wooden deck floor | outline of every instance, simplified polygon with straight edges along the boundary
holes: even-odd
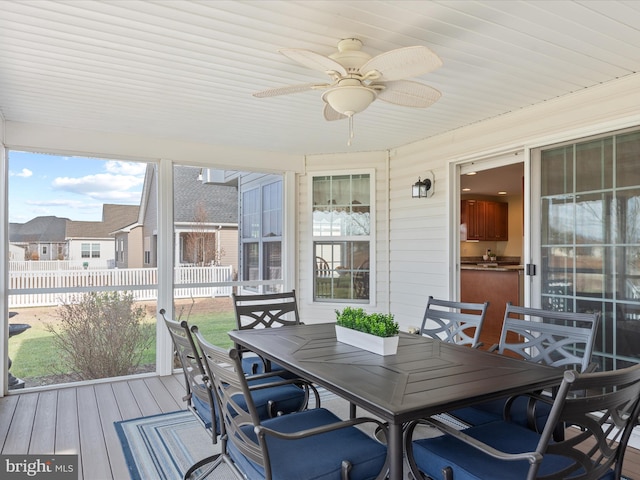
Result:
[[[0,399],[0,451],[4,454],[79,454],[79,480],[126,480],[130,478],[120,444],[113,423],[117,421],[179,410],[185,407],[181,399],[184,394],[182,376],[172,376],[162,377],[152,376],[130,380],[12,395]]]
[[[182,398],[184,391],[181,375],[164,377],[152,376],[114,382],[25,393],[0,398],[0,453],[5,454],[79,454],[79,480],[126,480],[130,478],[120,444],[112,422],[179,410],[183,408]],[[640,480],[640,451],[629,447],[626,455],[623,473],[633,480]]]

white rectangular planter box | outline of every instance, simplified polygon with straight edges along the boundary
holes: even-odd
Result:
[[[383,356],[396,354],[399,340],[399,336],[387,337],[381,337],[366,333],[335,325],[336,337],[339,342],[345,343]]]

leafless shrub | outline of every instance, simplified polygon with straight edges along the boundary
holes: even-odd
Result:
[[[144,350],[150,346],[153,340],[153,330],[144,324],[146,313],[144,307],[136,306],[132,294],[124,292],[90,292],[58,307],[56,312],[59,322],[46,327],[54,334],[54,342],[62,354],[60,360],[63,365],[73,371],[81,380],[113,377],[131,374],[139,366]]]

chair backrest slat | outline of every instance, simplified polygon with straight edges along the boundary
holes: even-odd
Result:
[[[268,328],[299,324],[300,320],[297,305],[295,290],[287,292],[270,294],[250,295],[232,295],[237,327],[239,329]]]
[[[460,302],[436,299],[430,296],[427,305],[420,330],[420,334],[450,343],[454,343],[478,347],[481,332],[489,302],[482,303]]]
[[[582,372],[589,371],[597,326],[600,318],[599,313],[558,312],[526,307],[520,307],[507,303],[498,349],[498,353],[510,352],[526,360],[551,366],[574,368]]]

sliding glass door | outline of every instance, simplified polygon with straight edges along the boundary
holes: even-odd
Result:
[[[536,271],[532,279],[531,304],[545,309],[582,312],[599,311],[602,315],[593,357],[602,371],[619,368],[640,361],[640,168],[640,131],[626,131],[538,149],[531,152],[532,180],[531,252]]]

